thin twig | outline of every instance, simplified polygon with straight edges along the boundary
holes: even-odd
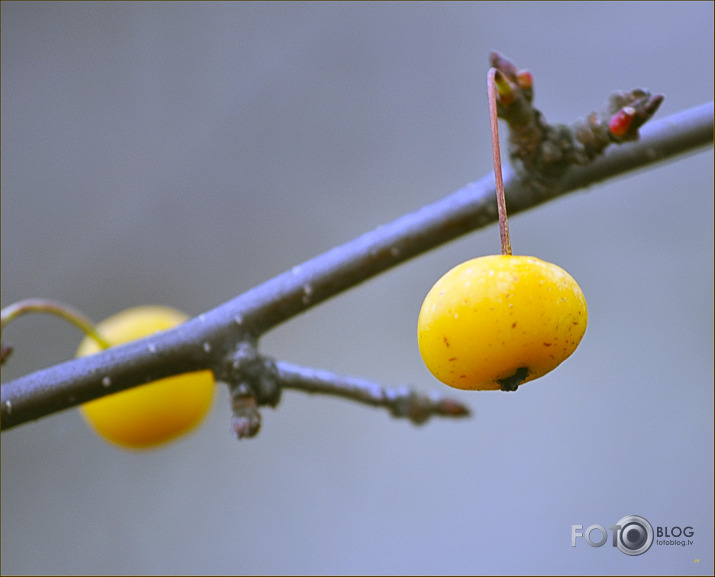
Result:
[[[395,388],[389,388],[368,380],[356,377],[341,375],[319,369],[303,367],[285,362],[275,362],[276,377],[281,387],[299,390],[309,393],[317,393],[338,396],[373,406],[387,408],[394,417],[406,417],[416,424],[421,424],[433,416],[464,417],[469,416],[470,412],[466,406],[457,400],[435,393],[422,394],[406,386]]]
[[[0,411],[2,431],[104,395],[168,376],[190,371],[216,367],[238,343],[248,338],[256,338],[279,324],[333,296],[415,256],[468,232],[485,226],[497,220],[493,176],[487,176],[435,202],[310,260],[171,330],[90,356],[65,362],[4,384],[1,389]],[[505,188],[511,214],[528,209],[556,197],[592,184],[713,144],[713,102],[644,125],[639,141],[608,149],[604,156],[585,166],[574,166],[545,194],[525,185],[510,171],[505,173]],[[113,385],[110,390],[102,386],[102,379],[109,376]]]
[[[38,298],[25,299],[3,308],[0,314],[0,331],[4,330],[7,325],[19,317],[26,314],[33,313],[40,313],[51,314],[60,317],[74,325],[91,338],[103,349],[107,349],[111,346],[96,330],[92,321],[80,311],[70,305],[53,300]]]

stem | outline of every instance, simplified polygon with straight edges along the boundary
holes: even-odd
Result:
[[[104,350],[112,346],[96,331],[91,320],[78,310],[71,306],[61,302],[38,298],[36,299],[26,299],[7,306],[0,311],[0,330],[4,330],[6,326],[20,316],[30,313],[44,313],[58,316],[73,324],[91,338]]]
[[[498,128],[497,101],[496,75],[501,73],[495,68],[491,68],[488,73],[488,100],[489,104],[491,136],[493,156],[494,171],[496,190],[502,255],[510,255],[512,254],[503,181]]]
[[[216,366],[237,343],[251,336],[256,337],[327,299],[415,256],[474,230],[491,224],[495,219],[493,208],[494,188],[488,176],[447,196],[312,259],[191,320],[177,328],[92,355],[69,361],[24,376],[2,385],[0,407],[2,431],[108,394],[101,382],[104,375],[111,378],[113,391],[123,390],[160,378]],[[535,194],[532,188],[519,180],[513,171],[507,171],[505,185],[509,192],[512,214],[523,211],[565,194],[676,156],[713,145],[713,103],[710,102],[644,125],[638,141],[613,148],[587,166],[574,166],[545,193]]]

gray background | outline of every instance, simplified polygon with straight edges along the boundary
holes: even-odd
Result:
[[[137,304],[165,303],[197,315],[279,272],[477,179],[491,170],[485,82],[488,50],[497,48],[534,73],[537,104],[550,120],[568,122],[600,106],[611,89],[645,87],[666,94],[659,118],[713,98],[713,3],[486,3],[422,4],[108,4],[2,4],[2,305],[33,295],[65,300],[98,319]],[[467,422],[432,421],[421,429],[355,403],[288,392],[276,410],[266,409],[259,437],[239,443],[230,436],[227,394],[221,390],[209,421],[194,435],[158,452],[130,454],[106,445],[90,432],[74,410],[2,434],[2,573],[713,573],[713,155],[706,151],[578,193],[511,219],[514,250],[558,263],[577,278],[588,299],[590,324],[579,350],[559,369],[513,394],[457,392],[477,413]],[[280,359],[362,376],[393,385],[411,381],[424,390],[446,390],[426,370],[418,354],[415,330],[421,300],[438,277],[462,260],[499,251],[497,227],[490,227],[426,254],[301,316],[265,335],[261,350]],[[693,526],[692,547],[653,546],[645,555],[630,558],[612,547],[571,546],[571,524],[610,526],[629,513],[645,516],[655,526]],[[4,381],[72,357],[81,336],[58,319],[30,317],[16,323],[5,336],[19,348],[2,375]]]

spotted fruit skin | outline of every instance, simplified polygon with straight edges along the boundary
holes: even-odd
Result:
[[[455,388],[469,390],[515,390],[519,385],[542,376],[554,369],[575,351],[587,327],[587,309],[585,297],[575,280],[560,267],[531,256],[494,255],[472,259],[453,268],[436,283],[425,298],[418,320],[418,342],[421,355],[428,369],[440,381]]]
[[[215,392],[215,383],[212,371],[199,371],[170,377],[111,395],[83,404],[80,408],[83,417],[98,434],[108,441],[124,448],[137,449],[151,448],[168,442],[191,431],[204,419],[212,403]],[[105,320],[97,325],[98,332],[113,345],[123,344],[176,326],[186,321],[189,317],[181,312],[165,306],[142,306],[123,311]],[[76,353],[78,357],[96,353],[100,348],[91,338],[85,337]],[[111,388],[111,377],[107,377],[104,382]]]

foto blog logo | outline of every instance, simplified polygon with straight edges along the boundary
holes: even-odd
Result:
[[[612,546],[617,548],[625,554],[633,556],[640,555],[648,551],[653,543],[654,537],[653,527],[645,518],[635,515],[628,515],[619,520],[617,524],[608,526],[612,533]],[[583,525],[572,525],[572,547],[576,547],[577,538],[583,538],[590,547],[601,547],[608,541],[608,532],[602,525],[594,524],[583,530]]]

